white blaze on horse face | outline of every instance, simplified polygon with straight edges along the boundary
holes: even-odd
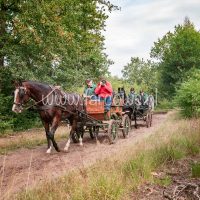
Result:
[[[14,103],[17,103],[16,100],[17,100],[17,96],[19,93],[19,89],[17,88],[14,92],[14,102],[12,109],[12,111],[17,113],[18,112],[19,112],[17,108],[17,105]]]
[[[70,138],[69,138],[65,146],[64,151],[67,152],[69,148],[70,144]]]
[[[47,149],[46,153],[50,154],[52,149],[51,145],[50,148]]]

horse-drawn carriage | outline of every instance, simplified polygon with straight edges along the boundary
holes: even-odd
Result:
[[[100,131],[106,134],[108,137],[110,143],[114,143],[116,142],[118,138],[119,130],[121,130],[124,138],[126,138],[129,136],[130,126],[130,120],[128,115],[124,112],[123,111],[123,102],[120,102],[120,103],[116,105],[112,103],[110,111],[106,112],[105,111],[104,106],[105,108],[104,101],[98,101],[89,99],[85,99],[85,109],[83,112],[79,111],[79,116],[81,120],[78,123],[77,130],[72,136],[72,138],[74,142],[78,142],[81,132],[83,138],[83,136],[84,132],[89,132],[91,139],[96,138],[96,141],[98,135]]]
[[[153,113],[154,107],[154,99],[152,95],[150,95],[147,100],[145,104],[141,104],[136,97],[133,102],[126,102],[128,103],[123,106],[123,111],[129,116],[130,120],[135,122],[135,126],[137,129],[137,121],[143,121],[148,129],[151,125],[152,126]],[[132,122],[131,125],[132,127]]]
[[[39,113],[45,129],[48,147],[47,153],[50,153],[53,145],[56,151],[60,151],[54,137],[55,132],[59,124],[63,118],[68,120],[71,126],[70,135],[63,151],[68,151],[71,139],[75,142],[79,141],[81,146],[84,132],[88,131],[91,137],[97,139],[98,134],[101,130],[108,136],[110,143],[115,143],[118,138],[118,131],[121,130],[124,138],[128,137],[131,126],[130,121],[142,118],[146,123],[147,127],[151,126],[152,120],[153,98],[149,98],[148,105],[147,107],[141,107],[137,108],[137,104],[135,103],[131,105],[124,105],[124,101],[120,99],[113,101],[110,111],[105,112],[104,107],[104,102],[88,99],[83,103],[81,96],[73,93],[65,93],[58,88],[42,83],[31,81],[15,82],[14,100],[12,110],[17,113],[22,113],[24,106],[31,98],[36,102],[25,109],[36,108]]]

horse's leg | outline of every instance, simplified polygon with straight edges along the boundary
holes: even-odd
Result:
[[[49,136],[49,123],[45,122],[44,121],[45,133],[46,131],[47,144],[47,148],[48,148],[46,152],[47,153],[51,153],[51,148],[52,150],[51,144],[51,140]]]
[[[51,129],[48,135],[48,136],[51,140],[54,147],[57,152],[60,152],[60,150],[54,138],[54,136],[55,132],[58,127],[59,121],[60,123],[60,118],[58,117],[54,117],[52,124]]]
[[[79,141],[79,145],[82,146],[83,146],[82,137],[80,133]]]
[[[73,133],[72,128],[69,135],[69,137],[66,144],[64,148],[64,151],[67,152],[70,146],[71,138]]]
[[[70,146],[72,135],[73,133],[74,135],[74,133],[77,129],[77,120],[75,119],[73,119],[70,133],[69,137],[66,144],[64,148],[64,151],[67,152]]]
[[[135,126],[136,130],[138,128],[137,121],[137,115],[135,110],[134,113]]]
[[[83,141],[82,143],[83,138],[82,140],[84,132],[83,124],[81,122],[81,126],[82,127],[78,128],[79,133],[80,132],[79,136],[80,134],[79,139],[79,145],[82,146],[83,146]]]
[[[100,143],[98,139],[98,130],[96,126],[95,128],[95,136],[96,144],[99,145]]]

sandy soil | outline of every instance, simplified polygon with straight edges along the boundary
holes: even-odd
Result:
[[[95,140],[91,140],[88,133],[83,138],[84,146],[82,147],[77,144],[71,144],[68,154],[63,152],[57,153],[54,149],[50,155],[46,154],[46,145],[40,146],[33,149],[21,149],[8,154],[0,156],[0,199],[11,199],[11,195],[18,193],[20,190],[28,188],[33,187],[45,180],[50,179],[61,176],[68,173],[69,171],[82,168],[87,167],[93,164],[98,161],[111,156],[118,153],[128,146],[135,144],[140,141],[154,133],[160,126],[163,123],[167,116],[166,114],[158,114],[153,116],[153,127],[147,128],[141,125],[138,129],[132,128],[130,136],[128,139],[122,139],[122,134],[120,130],[121,137],[116,144],[110,145],[106,142],[106,138],[105,135],[100,135],[100,145],[96,145]],[[58,145],[62,148],[64,148],[66,141],[61,141]]]

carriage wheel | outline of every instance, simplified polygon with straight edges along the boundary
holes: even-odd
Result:
[[[93,126],[95,127],[91,127],[89,128],[89,132],[91,139],[94,139],[95,138],[95,134],[97,134],[97,137],[99,132],[99,127],[97,127]]]
[[[146,118],[146,125],[148,129],[150,126],[150,115],[151,114],[147,113]]]
[[[123,136],[124,138],[128,138],[129,136],[130,129],[131,125],[130,123],[130,119],[128,115],[124,115],[122,118],[122,125],[123,129],[122,130]]]
[[[111,144],[117,143],[116,142],[118,138],[118,125],[116,121],[114,120],[110,120],[108,128],[108,135],[110,143]]]

